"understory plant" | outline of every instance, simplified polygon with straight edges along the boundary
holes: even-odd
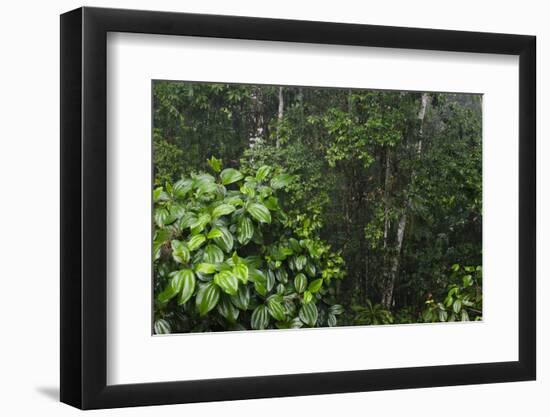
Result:
[[[343,309],[336,301],[336,282],[344,277],[343,258],[317,236],[301,236],[295,219],[289,219],[278,198],[293,181],[294,177],[266,165],[243,172],[233,168],[222,169],[221,161],[213,157],[207,162],[213,173],[194,173],[173,183],[167,182],[153,191],[154,209],[154,334],[207,331],[335,326]]]

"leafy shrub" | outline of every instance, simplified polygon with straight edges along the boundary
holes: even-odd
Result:
[[[301,236],[282,208],[278,197],[295,178],[283,172],[277,172],[268,165],[243,173],[233,168],[222,169],[221,161],[213,157],[208,162],[214,174],[200,173],[184,177],[175,183],[166,182],[164,187],[158,187],[153,192],[155,230],[153,248],[154,253],[155,333],[284,328],[335,326],[343,308],[335,301],[335,280],[343,279],[343,260],[338,254],[331,252],[329,245],[315,236]]]
[[[482,316],[482,294],[481,290],[482,270],[481,266],[468,266],[462,267],[455,263],[451,268],[451,280],[453,283],[449,285],[447,295],[442,302],[438,302],[429,297],[426,303],[426,307],[422,315],[425,322],[436,322],[481,320]]]
[[[381,304],[374,304],[368,299],[364,305],[356,305],[352,306],[352,310],[354,311],[353,322],[354,325],[378,325],[391,324],[395,321],[390,311],[386,310]]]

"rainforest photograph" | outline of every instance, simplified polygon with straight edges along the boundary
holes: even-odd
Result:
[[[152,197],[153,323],[151,331],[154,335],[183,333],[461,322],[482,321],[482,94],[303,86],[235,84],[230,83],[152,80]]]

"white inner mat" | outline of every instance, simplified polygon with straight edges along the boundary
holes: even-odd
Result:
[[[108,114],[108,329],[107,384],[136,383],[233,377],[505,361],[518,361],[518,57],[482,54],[412,51],[394,49],[313,45],[289,43],[110,33],[107,40]],[[237,332],[151,336],[151,79],[367,88],[405,90],[483,93],[483,261],[484,321],[480,322]]]

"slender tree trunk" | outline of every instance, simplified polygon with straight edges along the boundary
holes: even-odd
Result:
[[[278,121],[277,125],[276,144],[277,149],[280,145],[280,129],[282,121],[284,114],[284,106],[283,87],[281,86],[279,87],[278,96]]]
[[[263,112],[263,106],[261,94],[261,89],[253,86],[251,93],[251,106],[253,121],[253,131],[249,140],[249,145],[252,149],[255,145],[263,140],[264,127]]]
[[[404,208],[397,227],[394,252],[390,264],[390,269],[382,296],[382,305],[387,309],[391,309],[394,294],[394,290],[399,268],[403,240],[408,218],[408,212],[411,202],[409,197]],[[423,125],[429,100],[429,97],[427,93],[423,93],[421,97],[420,109],[417,116],[420,121],[418,135],[418,139],[415,145],[417,158],[419,158],[422,151],[423,129]],[[416,172],[413,169],[410,185],[416,176]]]

